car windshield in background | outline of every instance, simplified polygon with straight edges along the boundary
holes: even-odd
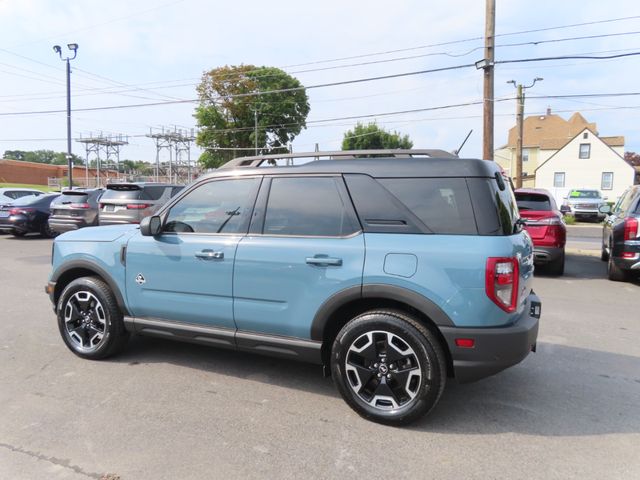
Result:
[[[525,193],[516,193],[516,202],[519,209],[522,210],[550,211],[552,210],[551,203],[548,197],[544,195]]]
[[[595,199],[596,199],[600,198],[600,194],[598,191],[588,190],[572,190],[569,196],[570,198]]]
[[[101,198],[101,201],[108,200],[135,200],[140,199],[141,194],[141,190],[137,189],[129,189],[125,190],[117,189],[107,189]]]

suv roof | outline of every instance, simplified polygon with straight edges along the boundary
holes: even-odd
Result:
[[[365,150],[359,151],[325,152],[311,152],[275,155],[269,155],[237,158],[227,163],[206,177],[226,176],[230,174],[229,170],[235,169],[233,174],[264,174],[270,171],[295,174],[306,173],[364,173],[376,177],[400,177],[413,176],[436,177],[492,177],[500,170],[494,162],[475,159],[462,159],[441,150]],[[262,165],[272,160],[309,158],[316,159],[300,165],[279,166]],[[358,155],[378,155],[375,157],[358,158]]]

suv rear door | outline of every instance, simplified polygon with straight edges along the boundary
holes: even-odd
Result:
[[[310,339],[312,320],[322,304],[333,295],[348,288],[361,285],[364,260],[364,238],[341,176],[284,176],[265,179],[257,203],[249,235],[240,241],[237,252],[234,279],[234,313],[238,330]],[[242,340],[240,335],[237,339],[239,345]]]

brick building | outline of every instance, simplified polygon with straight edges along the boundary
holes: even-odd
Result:
[[[0,159],[0,183],[19,183],[39,185],[48,185],[51,179],[56,179],[60,181],[68,176],[68,167],[65,165],[53,165],[21,161],[9,159]],[[96,186],[96,181],[97,173],[96,169],[91,168],[87,169],[83,166],[74,166],[73,173],[74,184],[85,186],[88,177],[88,182],[89,186]],[[110,179],[118,177],[116,172],[104,170],[100,172],[100,183],[104,185]]]

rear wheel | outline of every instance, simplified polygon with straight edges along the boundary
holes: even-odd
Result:
[[[52,230],[48,223],[49,222],[44,222],[41,227],[40,230],[41,235],[46,238],[52,238],[58,235],[58,232]]]
[[[23,237],[26,235],[26,232],[19,231],[15,230],[12,230],[11,233],[13,236],[18,238]]]
[[[61,294],[57,307],[58,327],[64,342],[71,351],[82,358],[93,359],[102,359],[115,354],[124,348],[128,339],[128,334],[124,328],[123,317],[112,292],[107,284],[99,278],[93,277],[83,277],[75,280],[68,284]]]
[[[601,249],[601,254],[600,259],[605,262],[609,260],[609,254],[603,242]]]
[[[446,378],[445,355],[437,338],[427,329],[413,318],[399,312],[383,310],[367,312],[353,319],[342,328],[334,342],[331,357],[331,365],[334,381],[344,400],[361,416],[380,423],[398,425],[409,423],[426,414],[436,405],[444,389]]]
[[[618,281],[623,282],[628,280],[628,272],[618,267],[615,263],[613,257],[610,253],[608,258],[607,269],[608,278],[613,281]]]
[[[560,276],[564,274],[565,262],[565,253],[563,249],[561,256],[557,260],[550,264],[549,265],[549,270],[552,275]]]

